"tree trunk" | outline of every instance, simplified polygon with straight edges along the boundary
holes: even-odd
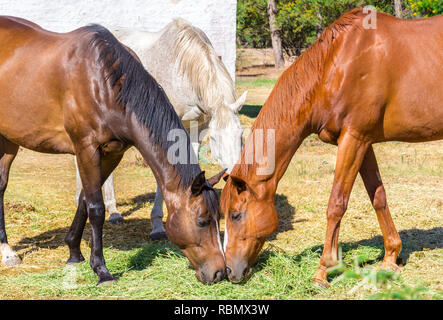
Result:
[[[398,18],[402,18],[402,0],[394,0],[394,2],[395,16]]]
[[[319,20],[317,24],[317,31],[316,29],[317,36],[317,40],[321,35],[323,30],[322,27],[323,18],[320,11],[318,11],[317,16]]]
[[[279,68],[285,65],[282,49],[282,44],[280,31],[277,24],[275,17],[276,13],[277,13],[276,4],[275,0],[268,0],[267,10],[268,12],[271,37],[273,49],[275,62],[275,68]]]

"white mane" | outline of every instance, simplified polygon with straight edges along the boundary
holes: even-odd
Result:
[[[185,20],[181,19],[176,19],[167,25],[163,31],[165,31],[169,28],[175,27],[177,32],[174,55],[178,71],[190,82],[200,100],[204,106],[208,107],[219,122],[217,126],[223,128],[224,126],[223,120],[229,119],[228,113],[232,113],[226,105],[235,102],[235,92],[232,80],[226,68],[217,54],[209,40],[201,30],[193,26]]]

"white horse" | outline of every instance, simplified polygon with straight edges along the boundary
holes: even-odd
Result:
[[[203,31],[182,19],[176,19],[158,32],[154,33],[125,29],[112,30],[115,36],[125,45],[135,52],[148,72],[156,79],[163,88],[187,130],[194,131],[190,126],[197,127],[200,137],[191,134],[192,145],[197,155],[202,137],[200,133],[205,129],[209,129],[211,155],[222,167],[230,172],[240,155],[242,146],[242,130],[238,114],[246,99],[247,91],[236,101],[234,84],[226,68],[207,37]],[[153,229],[150,236],[154,240],[165,239],[166,235],[162,220],[163,214],[163,198],[160,190],[157,186],[156,196],[151,216],[151,220]],[[104,183],[105,197],[105,204],[110,216],[109,221],[115,223],[124,220],[117,210],[113,184],[113,175]],[[77,179],[77,200],[81,187],[81,181]]]

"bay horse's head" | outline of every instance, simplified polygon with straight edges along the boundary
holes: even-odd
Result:
[[[196,271],[196,276],[202,283],[211,284],[223,280],[225,276],[225,266],[223,250],[221,244],[218,224],[220,219],[218,197],[212,187],[219,181],[225,171],[222,172],[207,180],[206,180],[204,170],[194,178],[191,185],[181,194],[174,194],[175,199],[170,199],[176,208],[181,208],[177,210],[168,208],[169,213],[166,224],[166,231],[168,238],[178,246],[189,260]]]
[[[278,224],[278,214],[272,196],[268,197],[265,190],[260,190],[260,194],[250,186],[243,179],[233,176],[229,176],[227,183],[222,192],[221,199],[221,208],[225,215],[225,225],[224,246],[227,274],[230,281],[237,283],[249,277],[251,273],[252,267],[267,237],[271,235],[277,228]]]

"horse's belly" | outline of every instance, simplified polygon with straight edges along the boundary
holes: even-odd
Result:
[[[443,107],[441,112],[427,112],[423,110],[420,112],[409,112],[405,111],[404,113],[399,112],[391,115],[389,114],[385,115],[384,128],[384,138],[387,140],[392,140],[410,142],[423,142],[443,139]]]
[[[408,73],[401,77],[393,88],[388,100],[390,101],[385,110],[383,123],[385,136],[387,140],[393,140],[417,142],[443,139],[443,93],[441,90],[441,85],[443,78],[440,74],[443,69],[436,65],[429,65],[425,70],[438,70],[439,72],[429,73],[430,79],[421,69],[420,71],[415,67],[410,67],[412,74]]]
[[[34,151],[46,153],[67,153],[74,154],[74,149],[71,141],[65,130],[61,128],[56,128],[50,129],[42,127],[30,126],[22,126],[9,122],[8,126],[4,121],[0,126],[0,134],[10,141],[20,146]]]

